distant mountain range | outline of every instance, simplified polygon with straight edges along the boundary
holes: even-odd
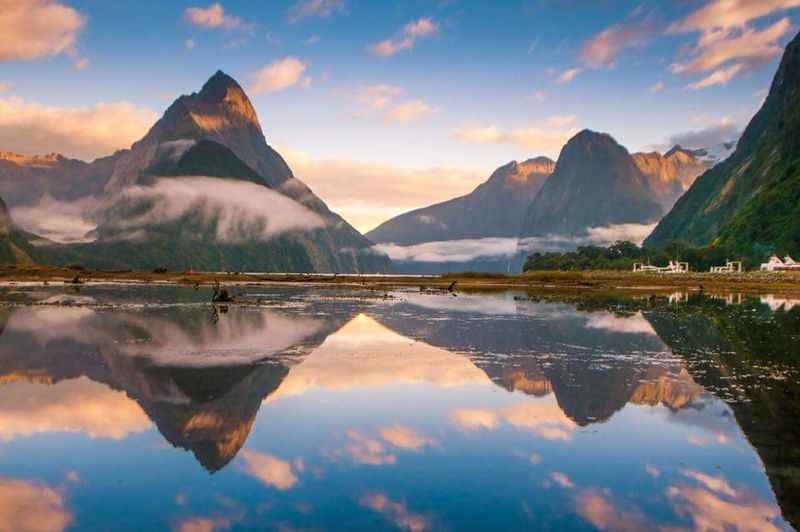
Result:
[[[365,235],[375,243],[391,243],[409,245],[425,242],[493,237],[514,237],[518,235],[523,214],[553,170],[555,163],[546,157],[538,157],[520,163],[513,161],[495,170],[488,179],[469,194],[400,215],[387,221]]]
[[[79,262],[92,267],[166,268],[179,269],[190,267],[209,270],[376,272],[388,270],[389,258],[372,250],[372,243],[335,213],[303,183],[295,177],[281,156],[267,144],[255,111],[239,83],[220,71],[210,78],[199,93],[179,97],[147,134],[130,148],[87,164],[56,155],[28,157],[5,153],[0,158],[0,193],[11,199],[12,206],[32,205],[44,199],[64,201],[91,199],[91,216],[98,227],[86,237],[92,242],[66,244],[38,241],[36,259],[50,263]]]
[[[676,240],[699,246],[716,246],[744,256],[765,257],[771,253],[800,253],[800,134],[800,33],[787,46],[765,102],[747,126],[733,154],[727,159],[699,177],[645,241],[645,246],[662,247]]]

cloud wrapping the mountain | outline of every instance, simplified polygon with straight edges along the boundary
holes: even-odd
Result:
[[[10,2],[7,1],[0,3],[0,62],[9,61],[27,61],[43,57],[64,53],[75,54],[75,46],[78,35],[86,23],[86,18],[76,10],[64,4],[50,0],[18,0]]]
[[[730,120],[723,120],[719,122],[700,129],[685,132],[673,135],[669,138],[667,143],[670,147],[677,144],[689,149],[710,148],[729,142],[735,141],[740,137],[742,132],[740,128]]]
[[[139,108],[128,102],[105,103],[101,102],[89,107],[64,107],[50,106],[11,96],[0,98],[0,146],[7,150],[25,153],[59,153],[72,157],[89,160],[110,154],[119,149],[125,148],[142,137],[157,119],[157,115],[148,109]]]
[[[307,67],[304,62],[294,57],[288,56],[263,67],[253,75],[253,82],[248,89],[254,94],[270,93],[284,90],[296,85],[300,80]]]
[[[86,235],[97,226],[92,216],[96,202],[90,199],[84,199],[71,202],[61,202],[45,196],[37,205],[27,205],[11,208],[11,216],[15,224],[25,230],[50,240],[61,243],[89,242],[95,239]]]
[[[420,244],[405,246],[390,243],[386,244],[376,244],[374,248],[386,254],[394,261],[408,261],[437,263],[448,262],[465,262],[484,257],[492,257],[513,256],[517,250],[517,238],[497,238],[467,239],[459,240],[427,242]]]
[[[133,230],[147,226],[177,220],[190,213],[199,213],[207,223],[216,223],[216,238],[218,242],[235,243],[256,239],[267,240],[278,234],[290,231],[305,231],[323,227],[326,223],[320,216],[304,206],[281,194],[258,184],[210,177],[199,176],[160,179],[152,186],[133,186],[121,191],[121,197],[127,202],[144,200],[152,205],[148,211],[136,217],[117,221],[116,228]]]

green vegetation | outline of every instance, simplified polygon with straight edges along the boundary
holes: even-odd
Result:
[[[743,260],[739,257],[731,254],[728,249],[721,246],[695,247],[680,243],[673,243],[659,250],[640,247],[630,242],[622,241],[607,247],[597,246],[582,246],[571,252],[563,252],[535,253],[529,256],[524,266],[524,271],[547,270],[609,270],[630,271],[635,263],[651,264],[655,266],[666,266],[671,259],[689,263],[692,271],[708,271],[710,267],[724,265],[727,260]],[[746,267],[756,267],[759,261],[746,258],[743,262]]]

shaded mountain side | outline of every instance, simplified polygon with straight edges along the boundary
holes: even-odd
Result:
[[[800,134],[800,33],[787,46],[765,102],[749,123],[731,156],[701,176],[660,223],[644,244],[651,247],[660,247],[677,240],[700,246],[710,245],[719,246],[747,256],[764,257],[771,253],[800,253]]]
[[[554,170],[526,212],[520,233],[522,237],[541,237],[550,235],[585,236],[589,228],[628,223],[650,223],[655,221],[664,213],[650,188],[648,178],[639,169],[626,149],[617,143],[610,135],[583,130],[568,141],[562,150]]]
[[[652,192],[655,200],[667,211],[671,208],[684,192],[689,188],[696,178],[707,169],[707,165],[695,157],[692,152],[677,145],[663,155],[657,152],[631,154],[634,162],[639,170],[648,178],[648,185]]]
[[[800,430],[796,421],[800,413],[800,367],[796,356],[800,351],[800,307],[787,311],[774,311],[754,299],[742,305],[729,305],[699,297],[692,297],[687,306],[662,309],[656,313],[644,313],[661,339],[669,345],[673,352],[685,359],[690,372],[698,383],[724,399],[733,411],[739,426],[760,457],[785,518],[796,528],[800,526]]]
[[[101,195],[112,174],[115,162],[124,152],[118,152],[110,156],[97,159],[90,163],[75,159],[70,159],[58,154],[32,156],[0,151],[0,194],[11,208],[26,205],[35,205],[45,197],[60,201],[73,201],[84,197]]]
[[[0,266],[12,266],[29,264],[33,262],[32,257],[35,251],[29,240],[29,235],[17,229],[14,225],[5,202],[0,197]]]
[[[519,234],[522,218],[528,206],[553,170],[554,162],[546,157],[538,157],[519,163],[513,161],[495,170],[486,182],[481,184],[469,194],[400,215],[385,222],[365,235],[375,243],[392,243],[408,245],[424,242],[466,239],[478,239],[488,237],[515,237]]]

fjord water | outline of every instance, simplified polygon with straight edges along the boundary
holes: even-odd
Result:
[[[771,296],[720,298],[686,294],[634,298],[511,294],[457,295],[398,291],[385,298],[379,291],[268,286],[247,288],[239,304],[213,308],[207,289],[157,287],[88,286],[77,292],[41,287],[3,290],[0,314],[0,520],[10,530],[97,530],[400,529],[404,530],[531,529],[560,530],[700,529],[785,530],[800,522],[800,430],[797,426],[800,331],[799,302]]]

